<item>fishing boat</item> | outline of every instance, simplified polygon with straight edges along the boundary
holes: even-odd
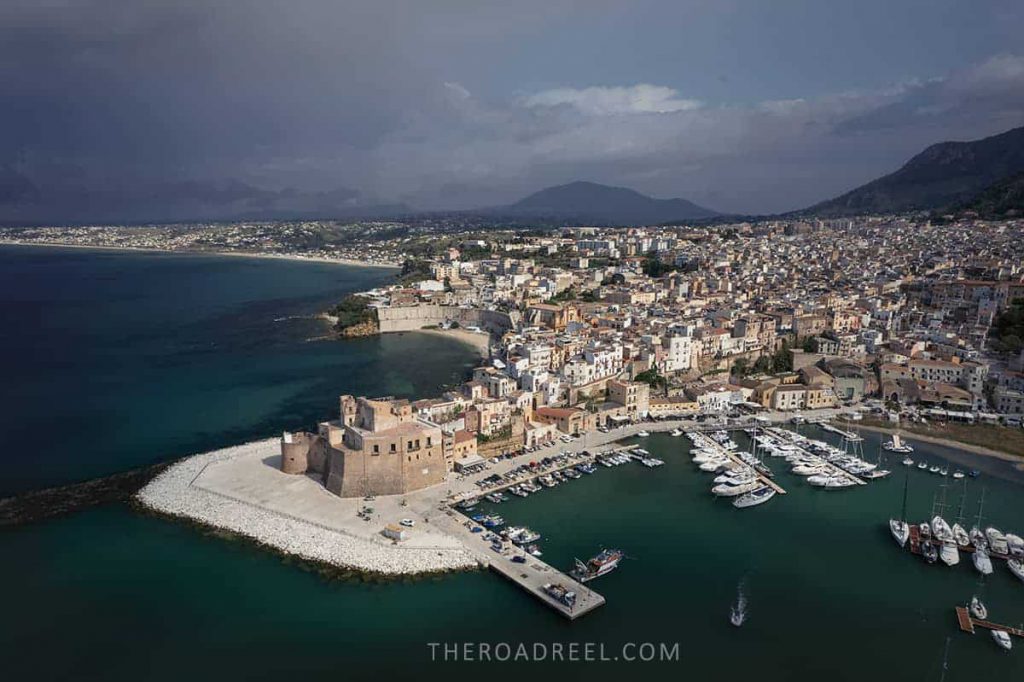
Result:
[[[747,615],[747,604],[746,597],[743,590],[743,582],[741,581],[738,586],[737,591],[737,597],[735,602],[730,609],[730,621],[733,626],[738,627],[742,626],[746,619]]]
[[[928,469],[928,465],[927,463],[922,461],[917,464],[917,468],[920,470],[924,470]]]
[[[908,456],[903,459],[902,462],[903,465],[908,467],[913,466],[914,462],[914,460]]]
[[[933,465],[927,468],[930,473],[934,473],[936,474],[940,473],[941,469],[938,465]]]
[[[994,629],[990,631],[994,640],[1002,649],[1008,651],[1012,649],[1012,643],[1009,633],[1003,630]]]
[[[965,476],[964,472],[960,470],[956,470],[951,476],[955,479],[963,479],[966,477]]]
[[[969,607],[970,612],[973,617],[980,620],[986,620],[988,615],[987,608],[977,595],[972,597]]]
[[[576,600],[576,593],[568,589],[563,585],[559,583],[548,583],[543,586],[543,591],[549,596],[556,601],[572,608],[575,604]]]
[[[902,440],[899,434],[893,434],[890,440],[884,443],[882,447],[888,451],[900,453],[910,453],[914,450],[912,446]]]
[[[622,551],[615,549],[602,549],[599,553],[586,562],[576,559],[574,561],[574,568],[570,574],[581,583],[585,583],[596,578],[607,574],[616,569],[624,555]]]
[[[768,486],[763,486],[745,494],[733,501],[733,506],[737,508],[746,508],[762,504],[766,502],[776,495],[776,491],[772,488]]]
[[[892,536],[896,540],[900,547],[904,547],[909,537],[910,531],[909,525],[906,520],[906,513],[909,475],[905,477],[903,493],[903,500],[901,514],[900,518],[890,518],[889,525]]]
[[[542,556],[542,552],[536,544],[531,544],[523,548],[526,552],[535,557],[539,557]]]

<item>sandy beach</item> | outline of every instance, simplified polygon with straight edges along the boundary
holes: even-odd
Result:
[[[226,256],[248,258],[273,259],[321,263],[357,267],[387,269],[398,269],[401,265],[392,263],[377,263],[353,259],[306,256],[298,254],[282,254],[190,249],[166,249],[146,247],[114,246],[91,245],[13,240],[0,241],[0,245],[45,247],[124,252],[132,252],[195,255]]]
[[[490,336],[485,333],[480,333],[472,332],[462,329],[453,329],[449,330],[435,329],[421,329],[416,332],[454,339],[466,345],[471,346],[477,350],[481,356],[485,358],[489,357],[489,350]]]

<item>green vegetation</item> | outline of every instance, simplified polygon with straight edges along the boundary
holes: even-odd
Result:
[[[647,383],[653,388],[664,387],[667,385],[667,381],[663,375],[659,375],[656,368],[652,368],[635,376],[635,381]]]
[[[663,263],[658,257],[656,252],[652,251],[647,253],[642,266],[644,273],[653,278],[657,278],[676,270],[675,265]]]
[[[340,331],[359,324],[375,320],[374,311],[369,306],[366,298],[356,295],[349,295],[330,310],[329,314],[337,318],[335,327]]]
[[[430,279],[432,275],[430,267],[430,261],[419,258],[411,258],[404,261],[399,278],[400,282],[405,283],[409,283],[425,279]]]
[[[751,365],[748,358],[739,358],[732,364],[731,373],[739,377],[744,377],[750,374],[774,374],[782,372],[792,371],[793,363],[788,341],[783,340],[780,349],[771,355],[762,355]]]
[[[973,425],[954,422],[932,422],[926,425],[902,420],[899,427],[904,432],[952,441],[968,445],[972,445],[1010,454],[1020,457],[1024,451],[1024,430],[1014,427],[980,424]],[[892,432],[894,425],[890,422],[866,417],[862,422],[866,426],[875,426]]]
[[[989,333],[992,340],[990,346],[993,351],[1013,354],[1019,354],[1024,346],[1024,299],[1015,299],[1008,308],[998,315],[994,321]]]

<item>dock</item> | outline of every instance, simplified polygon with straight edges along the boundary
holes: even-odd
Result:
[[[829,471],[829,475],[843,477],[851,481],[857,485],[867,485],[866,481],[859,475],[855,474],[836,464],[810,451],[802,445],[800,439],[795,437],[797,434],[787,430],[774,427],[766,430],[766,433],[779,440],[783,441],[788,445],[797,449],[806,457],[815,460]]]
[[[605,598],[568,575],[506,541],[501,552],[491,550],[491,543],[485,540],[482,533],[472,533],[464,524],[464,517],[451,509],[450,515],[446,514],[435,522],[446,531],[460,538],[468,551],[484,566],[513,582],[547,606],[569,620],[574,620],[605,604]],[[547,594],[543,589],[545,584],[559,584],[576,594],[576,600],[572,607]],[[511,560],[516,554],[526,559],[526,563],[517,563]]]
[[[995,623],[987,620],[976,619],[972,617],[968,608],[963,606],[955,607],[959,626],[962,631],[971,634],[975,634],[975,627],[991,630],[999,630],[1004,631],[1013,636],[1017,637],[1024,638],[1024,629]]]

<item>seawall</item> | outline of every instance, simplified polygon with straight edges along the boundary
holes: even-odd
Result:
[[[494,335],[501,335],[514,327],[513,314],[477,308],[425,304],[411,306],[381,307],[376,310],[380,333],[414,331],[430,326],[438,326],[447,321],[456,321],[461,326],[476,326]]]

